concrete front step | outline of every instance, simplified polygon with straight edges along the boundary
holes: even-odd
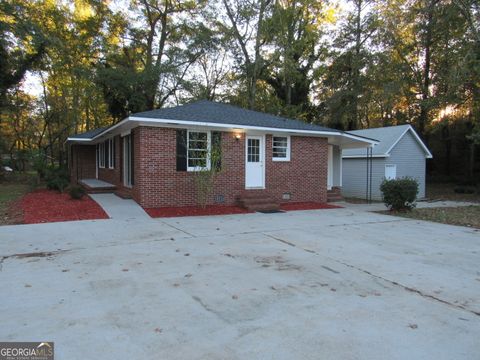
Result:
[[[116,187],[115,186],[111,187],[97,188],[91,188],[87,186],[83,185],[81,185],[85,190],[88,194],[98,194],[113,193],[116,189]]]
[[[273,198],[269,195],[262,192],[253,191],[251,192],[246,192],[241,194],[238,199],[238,204],[243,207],[250,211],[276,211],[280,209],[280,204]]]
[[[240,204],[245,207],[258,204],[259,205],[264,204],[275,203],[275,202],[272,198],[268,197],[264,197],[260,198],[244,198],[240,199]]]
[[[117,190],[114,194],[123,199],[132,199],[132,197],[131,193],[127,191]]]
[[[252,211],[278,211],[280,208],[280,204],[276,203],[265,203],[263,204],[253,204],[245,207],[247,210]]]

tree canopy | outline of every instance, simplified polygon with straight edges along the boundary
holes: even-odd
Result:
[[[0,3],[0,152],[14,157],[20,152],[38,152],[55,161],[65,161],[63,142],[68,135],[115,123],[132,113],[204,99],[220,101],[346,130],[411,123],[434,151],[434,160],[430,172],[447,176],[457,173],[472,177],[479,168],[477,151],[480,141],[480,6],[477,0],[245,0],[126,0],[107,2],[99,0],[5,0]]]

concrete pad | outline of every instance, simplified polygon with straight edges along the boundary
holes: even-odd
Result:
[[[115,187],[116,186],[112,184],[102,180],[96,179],[82,179],[78,182],[81,184],[88,186],[89,188],[93,188],[98,189]]]
[[[123,199],[114,194],[110,193],[106,193],[104,194],[90,194],[90,197],[98,203],[104,210],[108,214],[110,218],[118,220],[129,220],[137,219],[144,220],[148,220],[151,218],[149,216],[138,203],[131,199]]]
[[[0,337],[3,341],[55,340],[56,359],[119,358],[218,359],[475,359],[479,354],[480,233],[472,229],[388,216],[350,209],[300,211],[272,214],[251,214],[187,218],[104,220],[0,227],[0,270],[2,322]],[[51,253],[24,257],[15,254],[46,251]]]

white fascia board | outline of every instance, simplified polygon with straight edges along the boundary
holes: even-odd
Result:
[[[342,155],[342,158],[367,158],[367,155]],[[389,154],[382,154],[380,155],[373,155],[370,157],[375,158],[386,158],[390,156]]]
[[[65,140],[68,141],[83,141],[87,142],[93,140],[90,138],[79,138],[69,137]]]
[[[408,125],[407,129],[403,132],[401,136],[395,141],[387,151],[386,154],[390,155],[390,153],[397,144],[405,135],[408,131],[412,131],[411,132],[414,136],[416,140],[420,145],[425,152],[426,156],[426,158],[433,158],[432,154],[420,138],[416,132],[411,125]]]
[[[179,125],[213,127],[225,128],[234,130],[234,129],[266,131],[276,133],[291,133],[315,135],[336,136],[342,136],[371,144],[378,144],[378,142],[376,141],[357,136],[336,131],[326,131],[304,130],[289,129],[268,127],[253,126],[249,126],[233,124],[203,122],[179,120],[163,119],[157,119],[138,117],[129,117],[129,120],[146,122],[172,124]]]
[[[346,133],[341,133],[342,136],[353,139],[358,140],[360,140],[364,142],[370,143],[372,145],[376,145],[380,142],[373,139],[368,139],[364,137],[358,136],[352,134]]]
[[[357,136],[336,131],[325,131],[303,130],[287,129],[267,127],[252,126],[248,126],[233,124],[215,123],[179,120],[150,118],[131,116],[108,128],[91,139],[82,139],[82,141],[92,141],[115,129],[129,121],[157,124],[172,125],[177,125],[202,127],[213,127],[229,129],[233,131],[236,129],[249,130],[266,131],[276,133],[290,133],[311,135],[336,136],[345,137],[373,145],[378,144],[378,142],[376,141]]]

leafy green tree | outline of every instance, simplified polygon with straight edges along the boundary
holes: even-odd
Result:
[[[231,44],[230,49],[232,53],[239,72],[238,77],[242,80],[245,85],[246,91],[246,106],[251,109],[256,109],[256,103],[258,82],[265,67],[263,53],[266,41],[266,32],[265,21],[271,12],[273,0],[222,0],[223,6],[227,16],[228,21],[217,21],[217,29],[224,34],[226,43]]]
[[[20,83],[27,71],[35,67],[38,63],[44,54],[48,43],[47,39],[39,28],[37,23],[31,19],[31,15],[35,10],[35,4],[29,1],[19,0],[5,0],[0,3],[0,109],[6,105],[6,101],[7,91]]]
[[[325,3],[314,0],[295,1],[291,0],[275,1],[271,16],[266,21],[266,42],[274,50],[266,56],[267,69],[264,73],[265,80],[272,88],[275,96],[280,100],[283,108],[281,113],[295,117],[305,117],[310,104],[309,97],[315,74],[315,66],[325,52],[324,46],[320,44],[324,30],[325,24],[332,21],[332,9],[326,7]]]
[[[369,0],[350,0],[351,9],[340,21],[338,34],[333,44],[333,49],[330,55],[332,59],[331,64],[326,70],[322,84],[331,89],[325,99],[325,103],[328,114],[329,123],[336,127],[351,130],[361,127],[360,115],[363,111],[361,98],[368,94],[369,89],[365,87],[367,80],[365,75],[369,67],[373,66],[372,60],[374,44],[374,37],[378,31],[379,24],[377,10],[373,1]]]

